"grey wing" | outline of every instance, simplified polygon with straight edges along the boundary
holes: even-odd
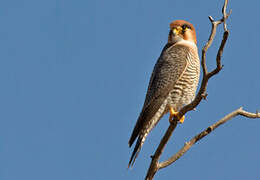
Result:
[[[189,50],[188,47],[178,45],[178,46],[171,45],[173,46],[166,45],[161,54],[154,68],[149,84],[145,100],[143,107],[129,141],[129,146],[131,146],[141,131],[143,131],[146,126],[158,110],[172,89],[174,85],[181,76],[185,70],[187,63],[186,61]]]

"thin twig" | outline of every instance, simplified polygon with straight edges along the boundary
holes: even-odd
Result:
[[[191,145],[193,145],[204,137],[211,133],[214,130],[221,125],[225,123],[235,117],[239,115],[250,118],[260,118],[260,113],[251,113],[243,110],[242,107],[230,113],[223,118],[219,120],[219,121],[205,129],[205,130],[195,136],[188,142],[186,142],[184,146],[174,155],[167,160],[163,162],[158,164],[159,169],[164,168],[175,162],[177,160],[193,146]]]
[[[177,117],[181,117],[184,115],[189,111],[195,109],[202,99],[205,99],[207,95],[206,90],[208,82],[208,81],[211,77],[215,75],[222,69],[221,60],[222,54],[227,40],[229,35],[229,32],[227,28],[226,21],[229,16],[232,13],[226,14],[226,8],[229,0],[225,0],[222,10],[223,18],[217,21],[215,21],[210,15],[209,18],[212,26],[211,31],[209,38],[202,51],[202,56],[201,63],[203,71],[203,76],[201,85],[198,93],[193,101],[189,104],[185,106],[180,110],[178,114],[179,116]],[[152,160],[145,179],[148,180],[152,180],[154,176],[159,169],[163,168],[159,162],[159,160],[164,148],[165,147],[173,132],[177,125],[178,118],[175,117],[172,122],[169,126],[157,149],[155,153],[152,157]],[[208,49],[211,45],[215,37],[217,28],[222,22],[224,25],[224,32],[222,41],[220,46],[218,50],[216,61],[216,68],[212,71],[208,73],[206,63],[206,53]],[[172,163],[168,163],[168,165],[170,164]]]

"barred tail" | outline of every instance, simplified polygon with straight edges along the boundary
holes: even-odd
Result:
[[[132,167],[141,149],[141,147],[142,147],[147,136],[150,132],[155,126],[159,121],[161,117],[161,116],[157,117],[155,118],[157,119],[152,119],[155,121],[150,121],[150,123],[146,125],[147,127],[144,132],[143,134],[142,132],[142,134],[138,136],[138,140],[137,141],[133,152],[132,153],[128,166],[129,169],[130,165]]]
[[[131,147],[132,144],[137,137],[138,137],[134,150],[132,153],[128,166],[129,169],[130,165],[132,167],[142,147],[147,136],[150,132],[156,125],[159,121],[166,111],[165,110],[167,104],[167,100],[165,100],[165,101],[160,107],[155,114],[150,112],[149,108],[144,110],[141,114],[135,127],[131,137],[129,141],[129,146]],[[147,114],[146,110],[150,113]]]

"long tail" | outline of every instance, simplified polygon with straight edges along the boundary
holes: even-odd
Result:
[[[161,118],[163,116],[166,104],[162,105],[164,106],[161,106],[159,111],[157,111],[155,115],[149,115],[149,116],[146,114],[145,113],[141,115],[141,118],[139,117],[138,121],[135,127],[131,137],[129,141],[130,148],[136,138],[138,137],[134,150],[132,153],[128,166],[129,169],[130,165],[132,167],[142,147],[147,136],[153,128],[154,128]],[[147,119],[142,119],[144,117]]]
[[[137,141],[135,145],[134,151],[132,153],[130,160],[128,164],[128,169],[131,166],[132,167],[136,159],[137,158],[142,146],[143,146],[144,143],[147,136],[153,128],[159,121],[161,117],[162,116],[158,117],[155,121],[151,121],[151,123],[147,125],[146,126],[145,130],[139,134]],[[129,143],[130,147],[132,144],[133,143]]]
[[[145,137],[141,137],[139,136],[137,141],[133,152],[132,153],[130,160],[128,164],[128,168],[131,166],[132,167],[138,155],[145,140]]]

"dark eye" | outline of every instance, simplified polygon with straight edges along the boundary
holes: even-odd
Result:
[[[185,24],[182,26],[182,28],[184,31],[188,29],[192,29],[191,28],[189,25]]]

